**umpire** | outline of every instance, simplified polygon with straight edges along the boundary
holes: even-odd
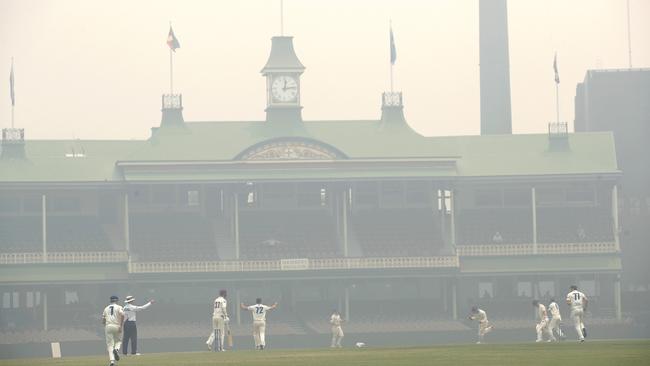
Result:
[[[131,355],[141,355],[137,351],[137,335],[136,316],[136,312],[142,310],[146,309],[154,303],[154,299],[141,306],[132,305],[135,299],[133,295],[126,296],[124,310],[125,316],[123,340],[122,353],[127,356],[129,340],[131,341],[132,346]]]

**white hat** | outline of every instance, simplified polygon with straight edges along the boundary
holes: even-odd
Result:
[[[134,301],[135,300],[134,296],[129,295],[129,297],[128,295],[125,299],[125,303],[130,303]]]

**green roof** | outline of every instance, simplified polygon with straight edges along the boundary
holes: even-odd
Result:
[[[0,159],[0,182],[89,182],[122,181],[124,177],[116,164],[127,162],[231,162],[249,148],[266,141],[288,139],[305,139],[336,149],[349,160],[411,160],[424,159],[454,161],[455,168],[436,173],[431,176],[480,177],[603,174],[618,174],[613,136],[610,132],[578,133],[567,134],[569,149],[550,149],[548,134],[423,137],[402,123],[388,123],[376,120],[355,121],[305,121],[296,127],[266,121],[244,122],[191,122],[182,127],[167,127],[157,129],[149,140],[140,141],[76,140],[67,141],[43,140],[29,140],[25,142],[26,159]],[[263,178],[252,167],[239,169],[237,178],[250,173],[251,179]],[[191,179],[195,173],[198,179],[220,179],[219,173],[201,177],[200,172],[191,172],[183,175],[183,179]],[[335,171],[322,175],[323,179],[345,178],[346,170]],[[281,170],[275,172],[274,179],[300,177],[300,171],[285,175]],[[418,176],[422,170],[413,174],[396,169],[388,176]],[[171,171],[153,178],[163,180],[179,178]],[[366,177],[379,177],[382,172],[376,174],[367,172]],[[66,157],[66,155],[82,154],[84,157]]]

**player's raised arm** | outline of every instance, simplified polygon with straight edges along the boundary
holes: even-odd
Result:
[[[273,310],[273,309],[277,308],[278,304],[276,301],[274,304],[269,307],[269,310]]]
[[[248,308],[249,306],[244,303],[241,303],[240,305],[241,309],[248,310]]]

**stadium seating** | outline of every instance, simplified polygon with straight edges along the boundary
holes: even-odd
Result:
[[[111,247],[107,236],[103,229],[99,220],[96,216],[49,216],[47,222],[48,244],[48,250],[55,252],[78,251],[110,251]]]
[[[337,250],[334,220],[328,211],[310,211],[306,210],[302,212],[242,212],[240,218],[240,238],[241,258],[251,260],[283,259],[294,258],[321,258],[334,257],[338,255]]]
[[[147,261],[151,262],[162,261],[177,261],[214,260],[218,259],[217,248],[213,231],[208,220],[200,215],[192,214],[150,214],[148,215],[132,215],[130,219],[130,230],[132,255],[139,261]]]
[[[538,242],[543,243],[589,242],[596,242],[613,241],[612,221],[608,211],[601,209],[595,209],[592,207],[543,207],[538,209],[537,219],[538,221]],[[584,235],[578,235],[581,228]]]
[[[41,220],[40,216],[23,216],[17,217],[13,216],[3,217],[0,220],[0,252],[34,252],[42,250],[42,237]]]
[[[532,237],[533,233],[532,224],[532,214],[529,209],[513,208],[500,208],[498,209],[487,209],[461,210],[456,221],[457,231],[457,243],[461,245],[501,244],[532,243]],[[501,241],[494,241],[494,237],[497,232],[501,235]]]
[[[439,219],[435,217],[430,209],[390,209],[372,211],[360,211],[351,216],[351,225],[362,248],[363,256],[370,257],[415,256],[435,256],[442,245],[442,238],[439,226]]]

